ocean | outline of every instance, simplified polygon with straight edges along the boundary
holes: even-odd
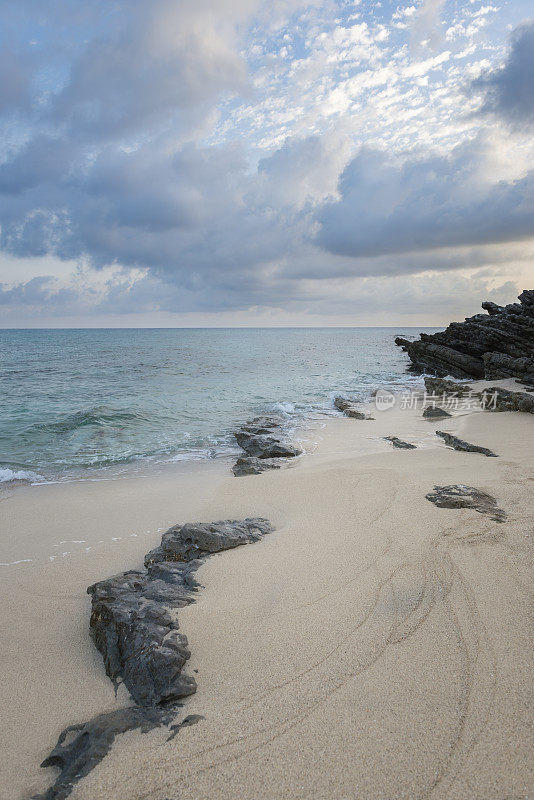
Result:
[[[337,393],[350,392],[365,402],[375,387],[398,389],[419,383],[420,379],[406,373],[406,355],[394,343],[395,336],[415,337],[420,328],[324,328],[254,329],[138,329],[0,330],[0,482],[46,482],[120,475],[168,462],[229,457],[238,451],[231,433],[239,423],[260,412],[279,411],[292,428],[333,413],[332,400]]]

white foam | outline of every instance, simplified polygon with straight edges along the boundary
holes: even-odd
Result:
[[[31,483],[36,480],[39,480],[43,477],[34,472],[23,470],[13,470],[9,468],[2,467],[0,470],[0,483],[18,481]]]

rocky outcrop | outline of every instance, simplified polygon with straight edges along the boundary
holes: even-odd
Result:
[[[434,487],[434,491],[426,494],[426,499],[433,503],[439,508],[462,509],[472,509],[480,513],[487,514],[496,522],[502,522],[506,519],[506,514],[503,509],[497,507],[497,502],[495,498],[488,494],[474,487],[463,485],[451,485],[449,486],[438,486]]]
[[[518,411],[528,413],[534,413],[534,396],[530,395],[525,392],[519,392],[507,390],[499,387],[488,387],[487,391],[476,394],[484,403],[484,409],[491,411]]]
[[[416,445],[406,442],[402,440],[395,436],[388,436],[386,437],[382,437],[386,440],[392,443],[394,448],[401,449],[416,449]]]
[[[196,692],[196,681],[181,672],[190,655],[186,637],[180,633],[175,610],[193,602],[198,588],[194,573],[208,555],[257,541],[274,530],[269,521],[262,518],[248,518],[243,520],[227,520],[210,523],[189,523],[173,526],[162,536],[161,544],[145,556],[145,569],[128,571],[92,585],[87,590],[92,599],[90,630],[93,641],[103,658],[106,673],[116,687],[122,682],[137,705],[101,715],[88,722],[66,728],[61,735],[55,748],[41,766],[59,768],[60,773],[52,787],[35,800],[63,800],[71,791],[75,782],[89,773],[109,750],[116,735],[138,728],[145,732],[159,725],[170,725],[181,707],[177,700]],[[191,715],[171,728],[173,737],[179,728],[197,721],[198,715]]]
[[[449,433],[441,431],[436,431],[436,435],[444,439],[446,445],[458,451],[475,453],[479,453],[488,457],[499,457],[494,452],[487,448],[475,445],[467,442]]]
[[[268,520],[261,518],[247,518],[240,521],[228,520],[211,523],[188,523],[171,527],[162,537],[160,546],[149,552],[145,557],[145,565],[150,572],[152,565],[164,562],[191,562],[221,551],[233,548],[245,544],[258,541],[265,535],[272,532],[273,528]]]
[[[256,475],[272,469],[280,469],[284,463],[284,459],[262,459],[250,456],[247,456],[238,458],[232,469],[234,475],[238,477],[250,475]]]
[[[240,458],[233,469],[235,476],[258,474],[268,469],[275,469],[280,467],[282,463],[278,459],[294,458],[302,453],[301,448],[288,440],[283,430],[280,418],[273,416],[260,416],[242,425],[234,435],[238,444],[253,461],[244,462]],[[260,468],[256,462],[260,459],[266,463]]]
[[[345,409],[344,413],[347,417],[360,420],[373,420],[376,419],[369,414],[367,414],[353,407],[350,407]]]
[[[355,405],[356,401],[343,397],[339,396],[334,399],[333,403],[336,408],[350,418],[361,420],[371,420],[375,419],[371,415],[361,411]]]
[[[417,341],[411,341],[399,337],[394,341],[406,351],[411,361],[410,370],[418,373],[429,372],[441,377],[448,375],[458,378],[495,379],[513,377],[530,384],[534,384],[534,290],[524,290],[518,298],[520,302],[502,306],[487,302],[481,305],[488,313],[466,318],[464,322],[452,323],[443,331],[433,334],[422,333]]]
[[[470,394],[473,390],[470,386],[441,378],[435,377],[427,376],[424,378],[425,388],[428,394],[439,396],[443,396],[452,395],[460,397]]]
[[[442,419],[446,417],[452,417],[448,412],[441,408],[433,406],[429,406],[423,410],[423,417],[429,419]]]

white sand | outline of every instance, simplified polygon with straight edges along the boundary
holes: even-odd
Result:
[[[341,418],[329,421],[317,449],[292,468],[238,480],[214,467],[191,474],[99,484],[30,488],[1,501],[3,538],[26,535],[30,544],[41,538],[41,560],[2,569],[4,600],[2,672],[6,684],[0,786],[6,799],[26,798],[49,784],[54,771],[38,769],[63,727],[128,701],[122,694],[117,701],[88,635],[88,583],[142,562],[142,555],[160,539],[156,529],[180,521],[264,515],[278,528],[262,542],[211,557],[196,575],[205,586],[196,604],[178,612],[182,631],[188,636],[193,655],[188,670],[197,669],[198,692],[184,703],[183,715],[198,713],[206,718],[166,743],[167,731],[133,732],[118,738],[109,756],[72,791],[73,800],[277,799],[380,800],[504,800],[534,797],[534,779],[529,767],[532,745],[530,599],[534,505],[534,415],[478,413],[430,423],[409,410],[380,413],[374,423]],[[492,493],[509,516],[503,525],[473,511],[438,509],[424,498],[435,485],[466,483]],[[500,453],[497,459],[447,450],[432,432],[438,427]],[[96,540],[93,549],[46,562],[49,545],[64,540]],[[397,451],[378,437],[391,433],[422,446],[413,451]],[[109,543],[111,536],[129,537]]]

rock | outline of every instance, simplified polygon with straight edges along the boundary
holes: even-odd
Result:
[[[149,552],[145,557],[145,566],[164,561],[187,562],[245,544],[258,541],[262,536],[272,532],[273,528],[268,520],[261,518],[247,518],[241,521],[227,520],[210,523],[188,523],[171,527],[162,537],[160,546]]]
[[[481,392],[476,395],[484,402],[484,410],[495,411],[519,411],[529,413],[534,413],[534,398],[525,392],[519,391],[512,391],[497,387],[488,387],[485,392]]]
[[[389,436],[385,437],[382,437],[386,440],[392,443],[394,448],[401,449],[416,449],[416,445],[411,444],[401,440],[397,437],[393,436]]]
[[[426,499],[433,503],[440,508],[463,509],[464,508],[473,509],[480,513],[489,514],[494,521],[502,522],[506,519],[506,514],[503,509],[498,508],[496,499],[490,495],[476,488],[463,485],[452,485],[448,486],[435,486],[434,491],[426,494]]]
[[[302,449],[287,439],[282,427],[282,418],[274,415],[257,417],[241,426],[234,434],[238,444],[247,454],[247,458],[239,458],[233,468],[234,475],[238,476],[259,474],[269,469],[277,469],[284,463],[280,459],[296,457],[302,453]],[[260,459],[265,462],[264,466],[259,464]]]
[[[45,793],[34,796],[33,800],[64,800],[70,793],[75,783],[87,775],[108,753],[116,736],[131,730],[139,729],[143,734],[161,725],[169,725],[179,712],[179,705],[150,708],[129,707],[100,715],[88,722],[67,727],[60,735],[56,745],[48,757],[42,762],[41,767],[57,767],[60,773],[54,783]],[[185,720],[178,726],[172,726],[178,728],[185,724]]]
[[[274,529],[265,519],[246,519],[242,521],[224,521],[213,523],[176,525],[162,536],[161,545],[148,553],[145,558],[146,571],[130,571],[92,585],[87,590],[92,597],[91,634],[95,645],[102,655],[107,674],[116,686],[122,681],[138,706],[153,706],[182,698],[197,691],[195,679],[181,672],[190,655],[186,637],[178,631],[179,625],[173,610],[193,602],[196,585],[193,574],[202,562],[198,560],[214,553],[258,540]]]
[[[416,372],[429,372],[441,377],[448,375],[458,378],[495,379],[513,377],[528,383],[534,383],[534,290],[525,290],[518,298],[520,302],[502,306],[489,302],[483,303],[483,307],[488,313],[467,318],[462,322],[453,322],[443,331],[433,334],[420,333],[420,338],[412,342],[397,336],[395,342],[406,351],[411,361],[410,370]]]
[[[442,431],[436,431],[436,435],[444,439],[446,445],[458,451],[466,452],[479,453],[484,455],[487,457],[499,457],[494,452],[487,448],[482,447],[469,443],[450,434]]]
[[[174,526],[164,534],[160,545],[145,556],[145,570],[132,570],[94,584],[87,589],[92,599],[90,629],[94,644],[103,656],[106,672],[116,687],[122,681],[137,705],[98,716],[86,723],[70,726],[63,731],[50,755],[41,765],[58,767],[61,773],[46,793],[36,796],[33,800],[63,800],[71,791],[74,784],[90,772],[108,752],[116,736],[130,730],[137,729],[146,732],[160,725],[170,725],[181,706],[176,700],[196,692],[196,682],[192,677],[182,674],[183,667],[190,656],[186,637],[178,632],[179,625],[173,610],[193,602],[198,586],[193,574],[202,563],[202,559],[214,553],[252,542],[273,531],[270,521],[262,518],[248,518],[244,520],[207,523],[188,523]],[[171,740],[182,727],[194,724],[203,717],[193,714],[171,727]]]
[[[445,417],[452,417],[449,413],[443,409],[434,406],[430,406],[425,408],[423,412],[423,417],[430,419],[441,419]]]
[[[470,394],[472,391],[471,387],[465,384],[461,384],[441,378],[426,376],[424,380],[426,390],[430,395],[441,396],[453,395],[460,397]]]
[[[344,397],[339,396],[334,399],[333,403],[336,408],[342,412],[349,408],[353,406],[355,401]]]
[[[280,469],[284,462],[283,459],[261,459],[249,456],[238,458],[232,469],[235,476],[239,476],[256,475],[272,469]]]
[[[275,435],[259,434],[250,433],[244,430],[241,430],[235,433],[235,437],[239,445],[248,455],[262,459],[267,458],[291,458],[299,455],[303,452],[299,447],[287,440]]]
[[[280,416],[272,415],[262,415],[257,417],[256,417],[241,426],[240,430],[251,435],[260,435],[264,434],[269,435],[276,435],[281,430],[283,421]]]
[[[374,420],[374,417],[359,410],[353,407],[347,407],[344,411],[345,416],[356,419],[361,420]]]

